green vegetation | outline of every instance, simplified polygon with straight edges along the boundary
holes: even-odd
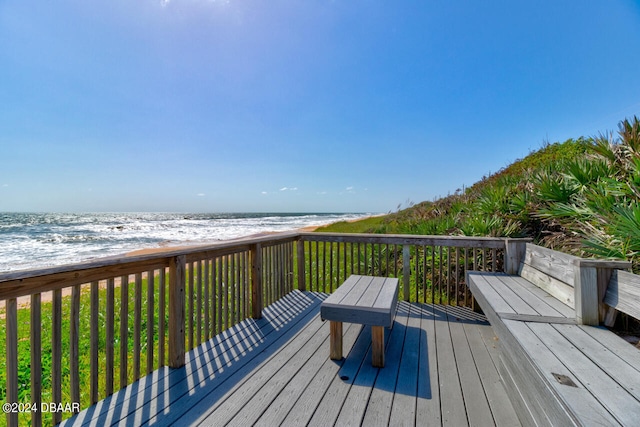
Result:
[[[345,233],[363,233],[371,231],[381,226],[385,220],[385,217],[381,216],[374,216],[355,221],[342,221],[320,227],[314,231],[318,232]]]
[[[582,256],[595,256],[631,260],[637,272],[640,267],[640,119],[620,121],[617,137],[612,133],[590,138],[571,139],[562,143],[549,144],[468,188],[432,202],[424,202],[385,216],[376,218],[377,223],[357,222],[349,224],[349,232],[397,233],[433,235],[438,234],[480,236],[532,237],[537,244]],[[342,232],[342,224],[324,227],[321,231]]]

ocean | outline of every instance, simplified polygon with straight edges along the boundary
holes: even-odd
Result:
[[[4,272],[70,264],[102,257],[118,255],[141,249],[202,244],[231,239],[260,233],[285,231],[371,216],[373,213],[215,213],[209,214],[193,213],[0,213],[0,272]]]

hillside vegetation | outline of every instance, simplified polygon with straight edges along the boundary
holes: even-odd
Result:
[[[581,256],[593,256],[631,260],[637,272],[640,268],[640,120],[635,117],[621,121],[617,134],[609,133],[590,138],[571,139],[562,143],[548,144],[498,172],[483,179],[467,189],[431,202],[423,202],[372,221],[352,224],[348,227],[343,224],[335,224],[341,231],[432,235],[437,234],[477,236],[532,237],[537,244]],[[333,231],[331,226],[318,231]]]

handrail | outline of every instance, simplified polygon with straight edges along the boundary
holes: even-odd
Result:
[[[473,304],[464,280],[466,269],[502,270],[504,261],[505,239],[449,236],[426,236],[284,232],[140,255],[103,258],[77,264],[5,273],[0,274],[0,299],[7,302],[0,324],[6,331],[6,390],[0,390],[6,402],[18,402],[18,396],[25,396],[38,406],[43,401],[81,403],[74,410],[85,408],[152,371],[166,365],[176,368],[184,365],[185,353],[244,319],[260,317],[263,307],[277,300],[295,288],[331,292],[350,274],[361,273],[402,278],[402,295],[405,300],[459,304]],[[27,310],[31,329],[21,333],[18,313]],[[90,373],[81,375],[81,360],[85,353],[90,353]],[[30,357],[30,372],[17,371],[22,357]],[[51,422],[32,412],[32,426]],[[8,425],[17,425],[21,419],[17,413],[8,413]],[[90,352],[82,352],[83,337],[89,337]],[[24,391],[26,376],[31,378],[30,391]],[[62,420],[60,412],[52,414],[54,423]],[[63,365],[68,366],[68,378],[61,375]],[[44,355],[51,360],[45,373]],[[88,310],[90,321],[85,322],[84,310]],[[91,396],[82,401],[80,396]]]

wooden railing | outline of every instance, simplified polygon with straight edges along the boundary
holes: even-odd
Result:
[[[184,365],[186,352],[247,318],[259,318],[263,307],[276,301],[294,289],[331,292],[352,273],[401,277],[401,295],[405,300],[463,305],[472,304],[472,299],[464,281],[466,269],[501,271],[504,263],[505,240],[492,238],[304,233],[291,232],[238,240],[218,244],[137,256],[110,258],[69,266],[0,274],[0,301],[5,301],[4,310],[0,311],[0,339],[5,339],[6,357],[0,356],[0,369],[6,373],[5,384],[0,384],[0,402],[9,404],[6,419],[8,426],[31,422],[34,426],[56,423],[105,397],[163,366],[177,368]]]
[[[399,278],[401,285],[400,296],[407,301],[469,306],[473,303],[471,295],[465,281],[465,272],[470,269],[484,271],[503,271],[505,239],[469,237],[345,234],[304,233],[300,235],[299,259],[306,261],[298,266],[300,278],[298,282],[311,291],[332,292],[351,274],[364,274]]]

